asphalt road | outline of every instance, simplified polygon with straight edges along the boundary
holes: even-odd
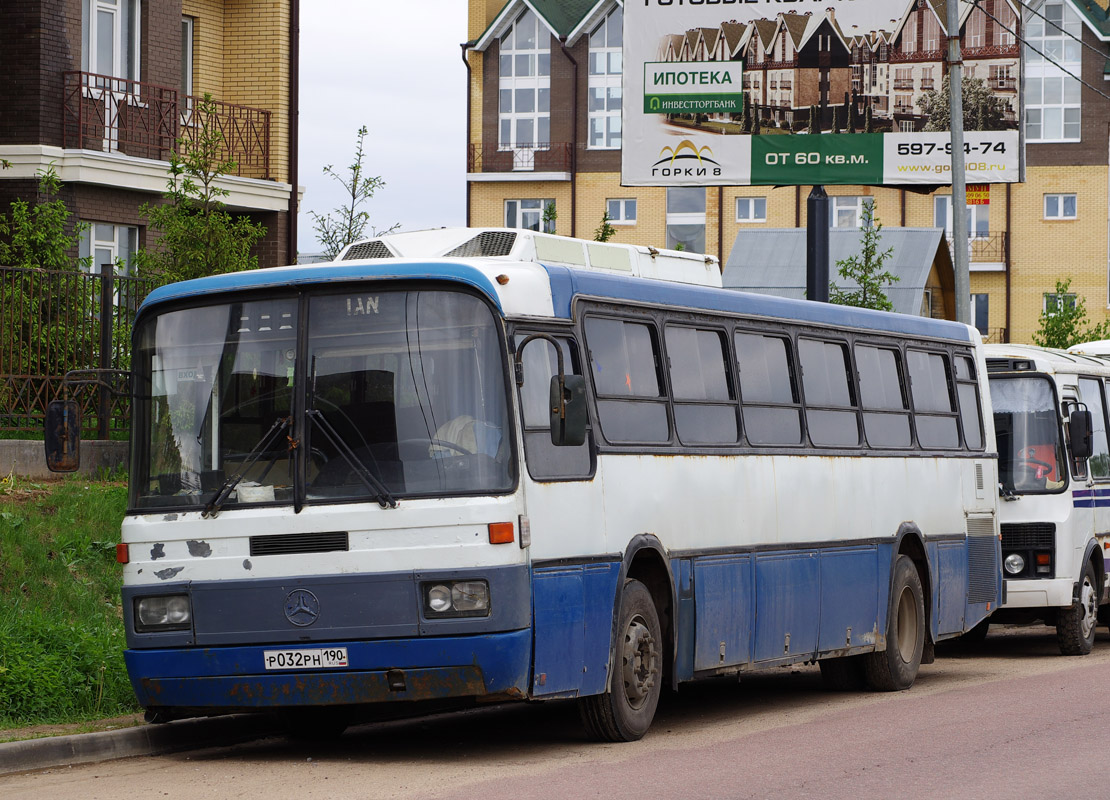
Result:
[[[664,701],[649,736],[637,743],[595,745],[584,740],[572,704],[517,705],[417,720],[360,726],[333,743],[308,745],[279,738],[167,756],[130,759],[0,778],[0,798],[112,799],[127,798],[456,798],[488,800],[531,798],[887,798],[1048,798],[1096,795],[1103,771],[1102,715],[1110,708],[1110,635],[1100,630],[1094,653],[1085,657],[1060,657],[1051,630],[1041,627],[993,631],[982,647],[941,647],[936,663],[923,667],[915,687],[904,693],[826,693],[815,667],[784,669],[691,685]]]

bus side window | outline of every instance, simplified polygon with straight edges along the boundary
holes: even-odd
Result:
[[[550,379],[557,374],[557,359],[555,349],[546,340],[534,340],[525,347],[522,357],[524,376],[524,383],[520,390],[520,395],[526,463],[530,476],[536,480],[588,478],[593,475],[593,462],[589,434],[582,445],[558,447],[551,443],[549,397]],[[562,347],[566,374],[581,375],[581,362],[574,342],[556,335]],[[520,332],[516,337],[517,346],[529,334]]]
[[[974,362],[967,356],[955,355],[954,362],[960,418],[964,433],[965,443],[970,450],[982,450],[984,445],[980,415],[979,395]]]
[[[668,325],[664,333],[673,396],[676,431],[680,442],[685,445],[712,444],[735,444],[740,438],[735,398],[726,369],[727,353],[725,338],[720,331]]]
[[[854,347],[860,386],[860,400],[863,412],[865,434],[869,445],[874,448],[907,448],[912,445],[909,406],[904,385],[902,364],[899,351],[895,349],[859,344]]]
[[[906,354],[919,444],[925,449],[938,448],[955,448],[959,446],[959,437],[947,355],[910,349]]]
[[[654,326],[644,323],[589,316],[585,323],[588,350],[596,393],[600,427],[607,441],[617,443],[665,443],[670,441],[670,429],[667,411],[667,400],[658,366],[661,362]]]
[[[1097,480],[1110,479],[1110,445],[1108,445],[1106,413],[1102,381],[1094,378],[1080,378],[1079,383],[1082,399],[1091,413],[1092,421],[1092,454],[1089,461],[1091,476]]]
[[[798,342],[799,359],[802,369],[802,382],[806,411],[807,427],[811,442],[818,446],[858,446],[860,442],[859,422],[855,409],[855,402],[849,381],[850,363],[847,347],[842,343],[801,338]]]
[[[790,341],[783,337],[738,332],[734,335],[745,435],[752,445],[798,445],[802,443],[799,400]]]

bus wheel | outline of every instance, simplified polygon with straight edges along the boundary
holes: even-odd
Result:
[[[849,656],[823,659],[818,662],[823,683],[827,690],[842,692],[857,691],[866,687],[863,656]]]
[[[1084,655],[1090,653],[1094,642],[1098,611],[1098,596],[1095,588],[1096,582],[1094,569],[1091,563],[1087,562],[1084,567],[1079,589],[1079,599],[1068,608],[1060,610],[1057,614],[1056,628],[1058,644],[1062,655]]]
[[[609,686],[604,694],[582,698],[579,702],[580,716],[590,738],[601,741],[634,741],[643,737],[650,725],[657,707],[662,687],[662,662],[663,646],[660,624],[653,600],[647,588],[637,580],[627,580],[622,591],[619,622]]]
[[[924,606],[922,585],[914,563],[908,556],[899,555],[895,563],[891,584],[891,601],[889,607],[885,650],[867,654],[864,658],[864,669],[867,683],[873,690],[894,691],[908,689],[914,682],[921,662],[925,635]]]

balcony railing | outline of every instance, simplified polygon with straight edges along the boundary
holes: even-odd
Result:
[[[912,78],[910,79],[895,79],[893,82],[893,90],[914,90],[914,82]]]
[[[510,146],[493,143],[491,144],[469,144],[467,172],[511,172],[516,171],[565,172],[571,170],[572,158],[572,147],[570,143],[548,143]]]
[[[171,152],[180,152],[180,142],[196,143],[203,126],[223,134],[223,147],[217,157],[236,161],[235,175],[270,180],[270,111],[213,100],[213,110],[205,116],[200,112],[201,98],[181,94],[175,89],[126,79],[83,72],[71,71],[64,73],[63,96],[63,147],[116,153],[157,160],[168,160]]]
[[[1008,264],[1008,232],[989,232],[987,233],[972,233],[969,237],[967,243],[969,261],[973,263],[994,263]],[[954,252],[955,243],[950,235],[948,241],[950,252]]]
[[[908,52],[893,50],[890,54],[890,62],[939,62],[945,60],[945,52],[942,50],[923,50]]]
[[[990,88],[995,91],[1016,91],[1016,78],[1012,77],[990,77],[989,82]]]

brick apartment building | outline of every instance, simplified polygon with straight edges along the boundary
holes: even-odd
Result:
[[[168,159],[178,140],[197,135],[197,103],[207,92],[217,103],[214,123],[224,134],[228,156],[239,163],[235,174],[221,178],[229,210],[248,215],[268,230],[255,250],[263,267],[295,261],[297,24],[299,0],[4,0],[0,27],[0,158],[12,165],[0,171],[0,211],[6,213],[13,198],[33,199],[37,193],[36,173],[52,164],[63,182],[62,196],[75,218],[92,224],[81,245],[81,255],[93,255],[94,266],[120,258],[126,265],[136,248],[151,244],[139,207],[158,200],[167,183]]]
[[[590,238],[608,210],[619,241],[653,246],[683,246],[717,255],[724,264],[741,230],[806,226],[807,187],[709,187],[704,189],[620,186],[622,4],[614,0],[469,0],[468,42],[465,49],[469,79],[467,224],[539,228],[545,207],[554,203],[556,232]],[[1025,54],[1024,130],[1026,143],[1026,182],[990,186],[989,205],[967,206],[973,321],[993,340],[1030,341],[1058,278],[1072,277],[1071,290],[1083,297],[1092,320],[1104,319],[1110,306],[1110,147],[1110,102],[1098,92],[1110,93],[1110,0],[1046,0],[1028,3],[1019,25],[1022,39],[1058,63],[1050,63],[1028,48]],[[855,48],[850,76],[858,79],[858,95],[883,93],[891,108],[920,93],[929,79],[938,89],[944,64],[936,60],[930,76],[916,67],[908,74],[895,72],[908,19],[920,20],[915,42],[946,19],[943,0],[916,0],[905,16],[869,31],[843,30],[844,41]],[[928,194],[894,187],[829,186],[832,227],[859,227],[864,203],[875,203],[875,214],[887,226],[952,228],[951,191],[944,186]],[[961,13],[963,46],[981,48],[966,61],[996,94],[1009,92],[1015,80],[1009,53],[990,49],[1013,47],[991,19],[966,8]],[[740,42],[743,31],[722,26],[721,32],[675,35],[670,46],[709,52]],[[1015,8],[1009,0],[983,0],[980,6],[1002,20]],[[769,41],[776,22],[766,19],[764,40]],[[910,107],[897,123],[914,121]]]

